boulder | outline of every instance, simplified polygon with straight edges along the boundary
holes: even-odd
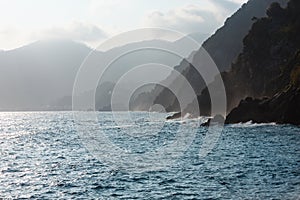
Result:
[[[211,125],[223,125],[225,120],[223,116],[219,114],[217,115],[215,115],[212,119],[208,119],[207,122],[201,124],[201,126],[207,127]]]
[[[268,123],[275,122],[279,124],[287,124],[300,125],[300,89],[290,86],[287,89],[277,94],[270,98],[257,99],[247,98],[241,101],[239,105],[230,112],[225,121],[226,124],[243,123],[250,121],[254,123]]]
[[[168,120],[177,119],[181,117],[182,115],[182,113],[180,112],[178,112],[172,115],[167,117],[166,119]]]

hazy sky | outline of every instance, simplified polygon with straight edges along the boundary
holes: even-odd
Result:
[[[235,12],[246,0],[0,0],[0,49],[12,49],[29,43],[38,40],[50,38],[65,38],[83,42],[92,47],[94,47],[106,38],[124,31],[130,30],[143,27],[161,27],[176,30],[185,33],[200,32],[207,33],[211,33],[221,26],[226,18]]]

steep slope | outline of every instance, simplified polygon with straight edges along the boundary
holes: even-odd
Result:
[[[248,33],[253,23],[255,18],[260,18],[266,16],[266,10],[273,2],[277,2],[284,6],[285,6],[288,0],[249,0],[249,2],[245,4],[235,13],[229,18],[228,18],[224,24],[224,26],[217,30],[215,34],[211,36],[208,40],[204,42],[203,46],[213,59],[216,64],[221,72],[230,70],[231,64],[236,61],[238,55],[242,52],[243,46],[243,39]]]
[[[273,122],[299,124],[300,95],[299,91],[300,87],[300,40],[298,36],[300,33],[300,2],[296,0],[291,0],[286,9],[281,8],[279,4],[275,3],[267,10],[268,17],[263,18],[256,21],[251,30],[244,40],[244,49],[237,61],[229,72],[224,72],[221,74],[226,88],[228,105],[228,111],[234,108],[228,116],[226,122],[228,123],[245,122],[251,120],[255,122]],[[210,115],[208,90],[206,88],[198,98],[202,110],[204,115]],[[239,102],[246,97],[249,97],[244,100]]]
[[[259,18],[265,16],[266,10],[273,1],[278,2],[283,5],[286,5],[287,0],[250,0],[248,3],[243,5],[237,12],[227,19],[223,27],[218,30],[207,40],[203,44],[204,49],[208,52],[221,72],[229,70],[232,64],[242,50],[243,46],[243,38],[246,36],[254,22],[253,18]],[[142,94],[140,99],[136,99],[135,102],[136,108],[147,110],[149,105],[153,104],[160,104],[167,108],[167,111],[176,111],[180,110],[178,102],[175,96],[167,89],[162,88],[161,86],[157,86],[151,93],[151,95],[158,97],[152,102],[146,102],[142,101]],[[202,90],[205,88],[205,84],[202,78],[193,66],[193,63],[197,63],[202,56],[200,50],[194,54],[192,59],[188,60],[192,63],[190,65],[185,59],[179,65],[174,68],[181,73],[190,83],[197,95],[200,95]],[[145,103],[144,107],[140,105]]]
[[[237,108],[234,108],[227,117],[226,123],[236,123],[250,121],[261,123],[266,122],[288,123],[300,125],[300,41],[299,37],[300,31],[300,2],[296,0],[291,0],[288,5],[287,9],[283,9],[277,4],[273,4],[271,8],[267,11],[269,17],[264,19],[258,20],[250,33],[245,40],[245,52],[240,62],[243,63],[249,63],[250,59],[257,58],[257,60],[252,62],[250,67],[246,65],[240,68],[244,76],[240,76],[241,72],[235,70],[235,74],[245,79],[249,83],[243,85],[251,97],[256,97],[267,96],[267,98],[257,99],[248,98],[240,102]],[[264,45],[260,44],[262,38],[264,41]],[[249,68],[246,72],[244,67]],[[241,81],[237,79],[236,84]]]
[[[222,74],[226,87],[228,96],[229,110],[242,98],[248,96],[259,98],[265,96],[271,96],[283,89],[289,84],[291,71],[292,71],[299,59],[299,52],[300,48],[298,35],[299,33],[298,15],[292,12],[294,5],[292,0],[287,9],[283,9],[277,4],[272,4],[271,8],[267,11],[268,17],[260,19],[254,24],[250,32],[244,40],[244,49],[237,62],[232,67],[231,72]]]

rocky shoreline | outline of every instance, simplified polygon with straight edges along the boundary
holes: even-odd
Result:
[[[248,97],[240,102],[240,104],[230,112],[227,116],[225,120],[225,124],[229,124],[244,123],[251,121],[254,123],[270,123],[285,124],[300,125],[300,88],[291,86],[284,91],[283,91],[275,95],[271,98],[254,99],[250,97]],[[182,113],[179,112],[167,117],[167,120],[176,119],[182,117]],[[216,115],[212,120],[208,120],[207,122],[202,124],[202,126],[209,126],[211,121],[214,121],[215,118],[219,120],[215,121],[222,121],[220,115]]]
[[[227,116],[225,122],[227,124],[240,123],[244,123],[250,121],[254,123],[269,123],[274,122],[280,124],[287,124],[300,125],[300,89],[290,86],[289,88],[282,92],[275,95],[271,98],[255,99],[249,97],[241,101],[239,105],[230,112]]]

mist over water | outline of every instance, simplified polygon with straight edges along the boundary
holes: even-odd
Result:
[[[132,199],[136,198],[151,199],[166,198],[189,199],[297,199],[300,195],[300,128],[287,125],[263,124],[259,125],[249,124],[226,125],[221,136],[212,152],[202,159],[198,157],[207,128],[203,127],[197,128],[195,139],[184,154],[174,163],[165,169],[135,173],[113,167],[102,162],[91,155],[84,146],[76,131],[72,112],[27,112],[23,113],[1,113],[0,130],[0,152],[1,156],[0,169],[0,198],[41,198],[53,199],[57,198],[68,199],[101,198],[106,199]],[[153,135],[149,134],[152,130],[144,126],[156,128],[155,124],[160,122],[160,114],[148,120],[146,113],[130,113],[138,116],[140,124],[134,128],[137,133],[145,134],[145,137],[137,137],[133,139],[130,135],[122,135],[120,128],[130,129],[130,127],[114,125],[108,120],[110,113],[99,113],[97,114],[100,127],[108,130],[107,134],[114,143],[125,149],[141,154],[164,145],[173,140],[181,123],[185,123],[192,127],[196,120],[169,121],[164,124],[161,134]],[[130,143],[130,139],[134,140],[134,143]]]

